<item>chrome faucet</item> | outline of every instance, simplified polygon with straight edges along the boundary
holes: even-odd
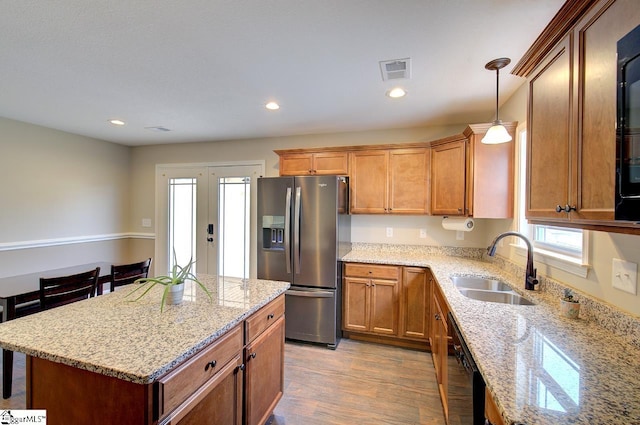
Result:
[[[526,243],[528,252],[527,259],[525,282],[525,290],[534,290],[538,282],[536,277],[537,271],[534,267],[533,256],[533,247],[530,241],[523,235],[517,232],[509,231],[498,235],[487,249],[487,253],[490,257],[495,255],[496,248],[498,241],[507,236],[515,236],[520,238]]]

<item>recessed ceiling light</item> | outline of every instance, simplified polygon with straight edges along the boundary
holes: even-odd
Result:
[[[403,88],[397,87],[390,90],[386,93],[388,97],[393,98],[400,98],[404,97],[407,93]]]
[[[112,119],[108,121],[114,125],[122,126],[125,125],[125,122],[121,120],[117,119]]]
[[[271,110],[278,110],[280,107],[278,103],[272,101],[267,103],[266,102],[265,108]]]

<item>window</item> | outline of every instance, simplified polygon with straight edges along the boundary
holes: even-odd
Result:
[[[518,225],[519,231],[530,239],[533,245],[537,260],[560,269],[585,277],[588,270],[587,262],[588,256],[588,232],[578,229],[567,228],[545,225],[529,224],[525,218],[526,206],[526,128],[522,128],[518,133],[517,143],[518,155],[518,181]],[[518,246],[524,247],[524,243],[519,241]]]

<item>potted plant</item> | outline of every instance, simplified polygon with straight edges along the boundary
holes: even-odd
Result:
[[[196,262],[191,258],[186,266],[178,266],[175,251],[173,252],[174,260],[174,264],[169,275],[156,276],[151,278],[149,277],[137,279],[134,283],[141,284],[124,297],[126,298],[142,290],[144,291],[136,298],[130,301],[137,301],[147,294],[156,284],[165,285],[161,302],[161,313],[165,304],[181,304],[184,291],[184,284],[185,280],[189,279],[193,281],[206,293],[210,300],[212,299],[211,293],[197,278],[190,270]]]
[[[566,317],[575,319],[579,317],[580,305],[578,300],[574,299],[573,292],[569,289],[565,289],[563,298],[561,300],[561,314]]]

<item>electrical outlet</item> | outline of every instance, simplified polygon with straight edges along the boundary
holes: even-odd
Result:
[[[427,230],[423,228],[421,229],[420,229],[419,233],[419,237],[422,238],[426,238],[427,236]]]
[[[387,227],[386,230],[386,236],[389,237],[393,237],[393,228],[391,227]]]
[[[615,258],[612,261],[612,284],[614,288],[636,295],[637,293],[637,264],[619,259]]]
[[[460,231],[456,231],[456,240],[464,240],[464,233],[466,232]]]

